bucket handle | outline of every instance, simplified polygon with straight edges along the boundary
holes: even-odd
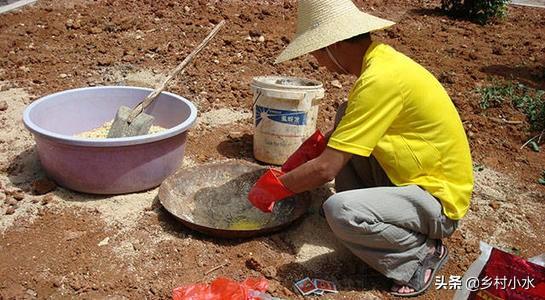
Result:
[[[262,95],[263,94],[261,90],[258,90],[257,95],[253,103],[252,108],[253,110],[253,106],[254,108],[256,104],[259,99]]]
[[[254,101],[253,102],[252,107],[252,111],[253,111],[257,103],[257,102],[263,94],[262,90],[258,90]],[[313,94],[311,93],[304,93],[304,94],[301,100],[303,100],[305,104],[312,101],[312,98],[311,98]],[[307,106],[310,106],[310,102],[309,105]],[[308,101],[305,101],[306,100]]]

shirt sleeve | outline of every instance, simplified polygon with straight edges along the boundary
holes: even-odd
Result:
[[[377,144],[387,131],[397,117],[403,106],[403,100],[400,88],[391,76],[382,75],[371,72],[367,76],[365,73],[359,78],[349,96],[347,107],[345,113],[337,127],[330,138],[327,146],[341,151],[367,157],[370,155]]]

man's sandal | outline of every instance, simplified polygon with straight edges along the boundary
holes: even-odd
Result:
[[[402,293],[391,291],[390,293],[395,296],[402,297],[412,297],[417,296],[425,292],[431,285],[434,281],[435,274],[443,265],[447,261],[448,257],[448,251],[447,247],[442,244],[441,240],[438,240],[436,246],[434,253],[427,255],[424,260],[420,262],[418,267],[416,271],[411,278],[408,283],[404,284],[397,283],[401,287],[406,286],[414,290],[414,292],[406,293]],[[425,272],[430,269],[432,271],[427,281],[425,283]]]

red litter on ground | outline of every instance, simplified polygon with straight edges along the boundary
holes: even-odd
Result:
[[[474,300],[497,299],[513,300],[534,299],[545,299],[545,278],[544,255],[528,260],[493,247],[481,242],[481,255],[470,267],[462,279],[462,289],[456,292],[454,299],[459,300],[465,299]]]
[[[226,299],[235,300],[257,300],[264,299],[260,295],[265,293],[270,285],[265,278],[249,278],[240,283],[228,278],[220,277],[208,284],[195,284],[177,288],[173,290],[173,300],[199,300],[203,299],[212,300],[222,300]]]

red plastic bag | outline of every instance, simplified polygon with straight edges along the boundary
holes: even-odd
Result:
[[[499,300],[541,300],[545,299],[545,254],[526,260],[518,256],[503,251],[482,242],[480,244],[481,254],[472,264],[466,272],[461,280],[456,282],[456,292],[453,300],[486,300],[490,299]]]
[[[268,281],[264,278],[247,278],[244,282],[240,283],[224,277],[219,277],[209,284],[196,284],[177,288],[173,290],[173,300],[223,300],[227,299],[234,300],[258,300],[250,296],[250,291],[254,291],[265,292],[269,286]]]
[[[527,261],[522,258],[505,252],[495,248],[493,248],[487,263],[484,267],[478,278],[481,283],[486,283],[491,286],[484,287],[471,293],[468,299],[473,300],[500,299],[520,300],[531,299],[545,299],[545,268],[536,264]]]

